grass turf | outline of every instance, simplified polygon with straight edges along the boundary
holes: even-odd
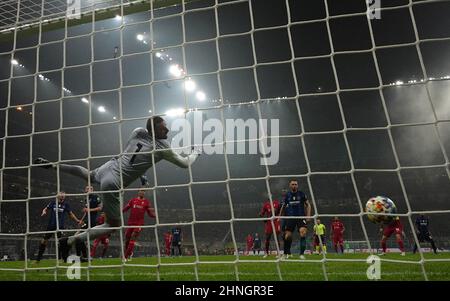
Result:
[[[325,280],[324,271],[330,281],[367,280],[366,273],[369,266],[366,262],[367,254],[347,254],[343,255],[329,254],[325,263],[319,261],[324,258],[320,255],[306,255],[306,260],[300,261],[297,254],[292,260],[277,261],[275,255],[264,258],[260,256],[239,256],[239,262],[235,263],[236,256],[199,256],[200,263],[195,264],[195,257],[186,256],[173,258],[162,258],[158,267],[158,257],[135,258],[130,262],[122,264],[121,260],[116,258],[108,259],[94,259],[89,270],[89,280],[102,281],[152,281],[156,280],[173,281],[186,281],[197,280],[218,281],[228,280],[265,281],[289,280],[294,281],[318,281]],[[68,281],[66,274],[68,264],[62,264],[56,269],[56,260],[44,260],[37,264],[29,260],[26,273],[9,269],[25,269],[25,261],[0,262],[0,281],[20,280],[39,281],[51,281],[55,280]],[[398,254],[388,254],[381,257],[381,280],[390,281],[416,281],[425,280],[419,254],[407,254],[404,258]],[[437,255],[431,254],[424,254],[425,260],[424,267],[429,280],[450,280],[450,253],[441,253]],[[81,269],[81,280],[88,280],[88,269]],[[391,262],[391,260],[400,260],[404,262]],[[88,263],[83,263],[81,267],[87,267]],[[346,261],[333,261],[333,259],[342,260]]]

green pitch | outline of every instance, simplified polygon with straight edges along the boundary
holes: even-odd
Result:
[[[277,262],[274,256],[263,259],[262,256],[241,256],[240,260],[246,261],[235,264],[236,256],[200,256],[200,263],[195,264],[195,257],[161,258],[161,265],[157,267],[158,257],[135,258],[122,266],[120,259],[95,259],[91,265],[89,279],[97,281],[118,281],[122,279],[129,281],[154,281],[158,279],[168,281],[185,281],[196,280],[196,268],[199,280],[219,281],[228,280],[236,280],[238,274],[239,280],[252,281],[275,281],[280,280],[279,270],[283,280],[296,281],[319,281],[324,280],[324,268],[329,280],[367,280],[366,271],[369,266],[366,262],[367,254],[350,254],[342,255],[328,254],[327,259],[337,259],[349,261],[328,261],[324,264],[318,261],[324,257],[320,255],[306,255],[306,260],[300,261],[297,254],[293,259]],[[419,281],[424,279],[419,255],[408,254],[404,258],[398,254],[389,254],[381,257],[381,280],[391,281],[408,280]],[[61,268],[55,269],[55,260],[45,260],[37,264],[29,262],[25,280],[40,281],[44,280],[49,281],[55,280],[55,270],[57,280],[70,281],[66,276],[66,264],[62,264]],[[450,280],[450,253],[441,253],[437,255],[431,254],[425,254],[425,259],[433,260],[424,264],[429,280]],[[24,272],[9,270],[0,270],[0,280],[23,280]],[[24,261],[0,262],[0,269],[24,269]],[[87,269],[82,269],[81,280],[87,280]],[[170,266],[166,264],[187,264],[176,266]],[[389,260],[402,260],[402,263],[393,262]],[[87,263],[83,263],[82,267],[87,267]],[[211,261],[218,261],[221,263],[211,263]],[[154,265],[145,267],[140,265]]]

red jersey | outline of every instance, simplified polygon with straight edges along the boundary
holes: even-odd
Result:
[[[132,198],[124,208],[123,211],[124,212],[128,211],[131,207],[131,212],[129,217],[128,220],[128,225],[144,225],[144,216],[146,211],[150,217],[154,218],[155,216],[154,212],[153,212],[151,203],[146,199],[134,198]]]
[[[344,229],[344,224],[342,222],[338,220],[339,221],[333,221],[331,227],[331,231],[332,229],[333,234],[341,234]]]
[[[171,233],[164,233],[164,240],[166,244],[170,244],[171,240],[172,240],[172,236]]]
[[[271,217],[272,215],[272,210],[270,201],[266,201],[263,206],[261,211],[260,214],[261,217]],[[273,200],[273,204],[274,212],[275,215],[278,215],[281,207],[280,208],[280,204],[278,200]],[[269,220],[268,222],[270,222]]]
[[[250,235],[248,235],[247,238],[247,245],[249,246],[253,245],[253,237]]]

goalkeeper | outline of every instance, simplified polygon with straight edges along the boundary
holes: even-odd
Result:
[[[90,172],[85,168],[81,166],[62,164],[59,165],[60,171],[80,177],[86,180],[90,179],[91,183],[96,183],[100,184],[100,191],[108,191],[103,194],[103,210],[105,214],[106,220],[104,224],[97,226],[86,232],[65,238],[59,240],[63,258],[66,262],[71,246],[77,241],[85,242],[88,232],[90,238],[93,239],[106,235],[115,231],[109,227],[119,227],[121,224],[121,209],[118,190],[127,187],[134,181],[146,172],[153,164],[153,157],[155,163],[164,159],[182,168],[186,168],[194,163],[199,154],[195,150],[188,157],[183,157],[175,153],[166,142],[167,136],[169,130],[163,118],[159,117],[152,117],[147,120],[146,129],[142,128],[137,128],[132,132],[125,148],[124,153],[121,157],[115,157],[96,169]],[[41,158],[37,158],[33,163],[40,164],[45,168],[56,167],[56,165],[49,164],[48,160]],[[153,154],[151,153],[154,149],[154,144],[157,151]],[[122,179],[123,187],[121,184]]]

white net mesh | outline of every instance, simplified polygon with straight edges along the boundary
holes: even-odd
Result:
[[[80,164],[92,171],[113,157],[124,155],[124,146],[134,128],[143,127],[148,116],[161,115],[170,123],[181,116],[195,123],[195,114],[202,111],[203,121],[215,118],[225,125],[227,119],[280,119],[280,132],[275,135],[269,129],[256,139],[260,153],[267,153],[268,140],[279,140],[280,157],[276,165],[260,164],[260,159],[267,163],[269,155],[218,154],[204,155],[185,171],[166,162],[157,163],[146,173],[149,179],[147,194],[157,212],[155,220],[146,220],[135,254],[143,260],[99,262],[95,260],[82,267],[83,279],[149,279],[259,279],[296,280],[298,270],[307,265],[306,279],[337,280],[358,268],[357,277],[365,278],[367,266],[365,256],[341,257],[330,254],[287,261],[272,257],[257,260],[245,256],[245,238],[248,233],[262,232],[262,222],[269,219],[257,217],[266,195],[271,200],[280,199],[289,179],[295,177],[312,202],[314,221],[319,217],[328,225],[334,215],[344,219],[349,252],[376,253],[379,246],[378,228],[367,222],[363,208],[367,198],[376,195],[387,195],[396,202],[404,228],[407,247],[419,243],[414,220],[419,213],[429,216],[437,245],[448,249],[448,198],[450,194],[449,145],[450,117],[448,48],[450,37],[447,14],[450,10],[450,1],[384,1],[377,11],[363,0],[341,5],[331,1],[118,1],[63,1],[13,0],[0,3],[0,77],[2,164],[1,168],[0,237],[4,253],[22,260],[18,265],[0,265],[0,270],[25,280],[40,277],[66,278],[66,265],[54,260],[45,268],[31,264],[39,238],[48,232],[56,239],[57,231],[46,231],[40,212],[58,191],[65,190],[75,215],[79,216],[86,199],[83,182],[61,172],[60,164]],[[408,266],[413,279],[441,279],[449,276],[433,269],[436,262],[448,265],[449,256],[436,258],[419,248],[419,256],[407,258],[393,257],[381,261],[389,267],[386,276],[396,280],[395,268]],[[166,260],[163,233],[176,226],[182,229],[186,256],[181,260]],[[127,225],[124,213],[121,226],[111,238],[110,254],[114,258],[123,256]],[[134,182],[128,187],[120,186],[121,203],[135,196],[140,183]],[[250,145],[252,139],[228,139],[224,131],[223,140],[212,144],[230,146]],[[57,172],[32,165],[40,155],[57,164]],[[49,242],[46,258],[57,259],[58,246]],[[67,18],[69,6],[78,5],[79,17]],[[33,271],[43,269],[52,271],[51,276],[36,276]],[[284,247],[272,238],[271,247],[278,252]],[[212,145],[194,137],[193,144],[204,147]],[[339,273],[344,266],[352,263],[359,265],[349,267],[350,271]],[[75,227],[67,226],[66,235],[79,231]],[[263,272],[253,267],[260,264],[268,264]]]

